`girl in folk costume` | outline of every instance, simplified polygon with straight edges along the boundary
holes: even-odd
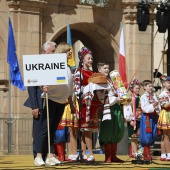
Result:
[[[140,101],[140,97],[139,93],[140,89],[140,82],[136,79],[135,79],[130,83],[129,88],[132,93],[132,104],[133,112],[133,116],[129,118],[127,123],[128,129],[128,135],[130,142],[131,140],[130,153],[130,157],[136,157],[138,154],[137,148],[138,142],[139,133],[140,121],[141,115],[142,113]]]
[[[60,122],[60,124],[58,127],[58,131],[56,131],[55,144],[55,149],[58,153],[59,158],[57,158],[61,161],[67,160],[65,157],[65,145],[67,141],[68,143],[68,148],[69,152],[68,161],[76,161],[77,157],[76,152],[77,154],[77,133],[78,121],[75,113],[76,111],[74,102],[73,97],[70,97],[69,100],[66,101],[66,104],[64,112]],[[67,61],[72,58],[72,53],[70,45],[68,43],[62,42],[57,46],[56,53],[66,53]]]
[[[92,100],[91,105],[89,109],[90,113],[90,115],[86,115],[86,107],[87,107],[83,98],[86,96],[81,95],[82,100],[82,104],[80,112],[81,114],[82,119],[81,120],[82,140],[82,150],[83,150],[82,154],[84,155],[83,158],[84,161],[95,161],[93,154],[92,145],[92,132],[96,132],[98,129],[98,119],[97,110],[100,102],[95,94]],[[85,47],[82,47],[81,51],[79,53],[80,64],[80,68],[78,70],[74,75],[74,86],[75,94],[76,94],[78,98],[82,92],[85,86],[88,85],[88,81],[89,77],[94,73],[90,70],[90,67],[92,67],[93,59],[91,50]],[[86,144],[89,151],[90,156],[87,158],[86,154],[85,156],[86,148]],[[88,116],[90,116],[89,121],[85,118]],[[81,67],[82,65],[82,69]]]
[[[97,68],[98,66],[98,71],[103,74],[107,77],[107,81],[111,89],[108,94],[108,101],[105,99],[106,100],[101,102],[104,103],[108,102],[109,105],[111,117],[110,119],[104,119],[104,112],[105,112],[104,110],[102,116],[101,114],[101,119],[99,137],[99,141],[101,146],[104,146],[105,154],[105,162],[109,163],[110,162],[123,162],[123,161],[116,157],[117,147],[117,143],[119,143],[122,139],[124,135],[124,126],[123,109],[122,105],[119,103],[124,101],[124,99],[118,97],[117,93],[110,78],[109,77],[109,65],[104,63],[98,63]],[[100,99],[103,97],[99,97]]]
[[[161,147],[161,156],[160,160],[163,161],[170,161],[170,146],[169,142],[170,134],[170,77],[168,76],[164,76],[164,75],[160,78],[162,83],[162,84],[164,88],[160,95],[159,94],[159,99],[161,107],[161,111],[159,117],[157,125],[158,128],[163,130],[163,137],[162,142],[164,142],[164,146],[165,150],[163,151]],[[167,156],[166,154],[167,152]]]
[[[68,143],[68,162],[72,162],[76,161],[78,156],[77,153],[77,138],[78,122],[78,114],[77,116],[78,110],[78,105],[77,101],[74,95],[73,100],[73,102],[76,109],[76,111],[72,112],[71,109],[70,105],[67,101],[66,105],[60,125],[65,126],[69,128],[70,136]]]
[[[156,139],[157,133],[157,118],[159,114],[160,110],[160,109],[157,98],[156,97],[153,93],[153,86],[151,81],[149,80],[144,80],[143,83],[144,88],[145,92],[141,97],[141,108],[143,113],[141,118],[140,125],[140,142],[141,144],[144,148],[144,160],[151,160],[150,150],[150,146],[153,145]]]

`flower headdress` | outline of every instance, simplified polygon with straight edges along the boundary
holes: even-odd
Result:
[[[170,81],[170,76],[168,76],[162,75],[160,78],[161,81]]]
[[[129,88],[132,93],[134,87],[137,85],[141,86],[141,83],[136,79],[135,79],[130,83]]]
[[[86,47],[82,47],[80,51],[78,53],[79,60],[83,60],[84,56],[87,54],[92,54],[91,50]]]

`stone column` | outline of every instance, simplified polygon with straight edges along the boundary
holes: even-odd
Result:
[[[41,49],[42,43],[42,11],[46,6],[46,2],[42,0],[15,0],[13,1],[7,0],[7,4],[8,3],[11,20],[13,26],[13,30],[15,39],[17,54],[21,72],[22,74],[22,56],[24,55],[39,54]],[[23,106],[18,106],[24,102],[22,102],[18,101],[20,100],[22,101],[26,93],[23,92],[12,86],[12,97],[15,101],[13,102],[12,111],[14,114],[18,114],[23,112]],[[8,77],[8,73],[6,76]]]
[[[130,83],[131,79],[137,78],[138,80],[142,81],[145,79],[152,79],[153,65],[153,35],[153,17],[151,14],[150,24],[145,32],[140,32],[138,29],[136,18],[137,11],[136,6],[138,4],[134,3],[134,0],[133,0],[123,0],[122,5],[123,12],[122,25],[124,30],[125,50],[126,59],[127,75],[128,83]],[[128,144],[128,136],[127,125],[125,122],[125,128],[124,137],[118,145],[119,145],[118,150],[118,154],[127,154],[129,153]],[[137,72],[135,76],[133,78],[134,73]],[[153,6],[152,8],[151,12],[152,10],[153,12]]]
[[[126,59],[127,69],[128,81],[131,81],[132,78],[138,78],[141,82],[145,79],[152,79],[153,71],[153,40],[154,26],[153,21],[155,17],[154,11],[155,7],[152,3],[150,10],[150,23],[147,27],[147,29],[144,33],[138,30],[137,17],[137,9],[136,7],[137,3],[134,3],[134,0],[123,0],[123,23],[125,34],[125,39]],[[134,73],[137,72],[135,76],[133,77]]]
[[[14,34],[18,59],[21,73],[23,72],[22,65],[22,56],[24,55],[39,54],[42,44],[42,12],[44,8],[45,8],[47,3],[43,0],[12,0],[14,1],[7,0],[7,3],[9,7],[9,9],[11,20],[13,26],[13,30]],[[23,118],[32,117],[31,112],[31,110],[23,106],[23,105],[25,101],[28,96],[27,91],[23,92],[17,88],[15,86],[11,85],[11,97],[5,99],[7,100],[6,104],[6,111],[8,114],[8,103],[11,98],[11,117],[14,118]],[[16,119],[12,124],[12,132],[16,132],[12,137],[12,153],[17,155],[19,150],[22,150],[22,140],[24,140],[25,141],[23,133],[19,133],[20,128],[24,131],[25,131],[31,128],[30,123],[26,122],[27,126],[26,125],[24,129],[22,129],[22,123],[21,123]],[[6,76],[8,80],[8,69],[6,70],[7,73]],[[31,139],[31,134],[30,137]]]

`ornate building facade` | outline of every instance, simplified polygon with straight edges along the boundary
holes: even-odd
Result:
[[[10,148],[11,153],[23,153],[28,150],[31,152],[31,140],[26,134],[29,128],[29,133],[31,133],[32,123],[22,123],[18,120],[22,119],[31,118],[31,111],[23,106],[23,104],[27,97],[27,91],[23,92],[11,85],[11,93],[9,94],[8,84],[9,76],[8,66],[6,61],[7,51],[8,29],[8,12],[9,12],[13,26],[18,59],[19,61],[21,72],[22,70],[22,55],[40,54],[43,43],[50,40],[54,41],[58,44],[59,42],[66,41],[67,25],[67,19],[69,19],[72,33],[72,39],[75,51],[77,51],[79,50],[79,42],[91,49],[93,53],[94,61],[93,70],[96,71],[96,63],[100,61],[109,63],[111,70],[118,69],[119,55],[120,24],[123,26],[125,37],[125,44],[127,76],[129,82],[136,71],[137,72],[135,76],[138,80],[152,79],[154,69],[157,68],[160,60],[163,49],[165,39],[163,34],[156,34],[157,29],[155,25],[155,6],[151,4],[150,12],[151,14],[150,23],[145,32],[139,32],[136,20],[137,9],[134,0],[109,0],[106,6],[103,7],[92,5],[81,4],[79,0],[0,0],[0,116],[1,120],[0,127],[0,154],[4,154],[8,153]],[[11,124],[12,124],[11,138],[8,131]],[[12,118],[10,122],[5,122],[9,116]],[[160,71],[163,72],[163,64],[161,64]],[[26,144],[27,148],[22,151],[22,147],[25,147]],[[25,145],[24,140],[28,140]],[[76,52],[75,53],[75,58],[77,58]],[[22,133],[18,130],[22,129]],[[7,140],[11,139],[11,143]],[[5,137],[3,136],[8,133]]]

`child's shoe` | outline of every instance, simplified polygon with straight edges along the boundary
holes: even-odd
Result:
[[[95,162],[95,159],[93,155],[92,155],[88,157],[87,160],[89,162]]]

